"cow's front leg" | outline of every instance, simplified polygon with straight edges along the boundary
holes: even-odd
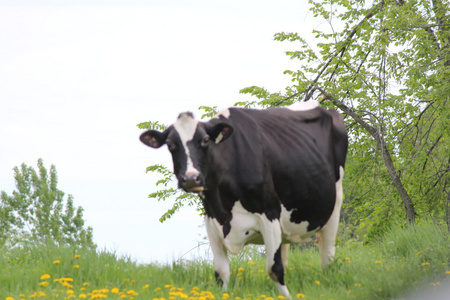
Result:
[[[280,294],[290,298],[289,292],[284,282],[284,271],[282,255],[282,235],[280,223],[278,219],[275,219],[271,221],[264,215],[261,218],[261,223],[260,227],[266,249],[266,270],[271,278],[276,284]]]
[[[214,225],[215,220],[211,218],[207,217],[206,220],[206,228],[208,237],[210,244],[211,249],[213,253],[215,270],[215,276],[218,283],[223,285],[222,286],[225,291],[227,289],[230,276],[230,270],[229,263],[227,255],[227,251],[223,244],[223,242],[219,232],[218,232],[215,223]]]

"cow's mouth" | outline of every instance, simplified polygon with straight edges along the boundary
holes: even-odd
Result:
[[[204,187],[202,186],[193,186],[195,187],[184,188],[185,191],[189,193],[198,193],[204,191]]]

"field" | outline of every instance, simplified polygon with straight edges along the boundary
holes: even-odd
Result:
[[[39,299],[192,299],[283,299],[264,270],[264,257],[255,250],[246,252],[245,256],[231,256],[232,273],[229,289],[223,292],[215,283],[213,266],[208,261],[182,261],[171,265],[139,264],[127,258],[119,258],[113,253],[67,247],[59,247],[46,245],[2,250],[0,258],[0,300]],[[318,252],[314,245],[306,250],[293,249],[290,254],[289,268],[286,272],[286,282],[293,299],[402,299],[425,289],[431,293],[447,290],[450,283],[450,238],[446,228],[440,227],[430,222],[412,227],[396,228],[387,233],[379,240],[367,245],[352,240],[339,241],[336,260],[325,270],[321,270]]]

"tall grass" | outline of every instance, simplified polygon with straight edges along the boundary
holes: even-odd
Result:
[[[182,261],[170,265],[138,264],[128,258],[119,258],[113,253],[64,247],[46,246],[33,246],[4,250],[0,257],[0,300],[27,299],[39,298],[44,299],[172,299],[273,299],[280,298],[273,283],[265,272],[265,257],[256,251],[247,253],[246,260],[236,256],[231,257],[232,274],[228,291],[222,291],[215,282],[213,265],[205,261]],[[292,249],[286,276],[286,283],[294,299],[395,299],[403,297],[406,292],[413,293],[427,286],[431,289],[443,289],[443,285],[450,284],[450,238],[445,230],[430,222],[418,226],[392,229],[379,240],[369,245],[341,242],[338,247],[336,260],[325,270],[321,270],[319,256],[315,247],[302,251]]]

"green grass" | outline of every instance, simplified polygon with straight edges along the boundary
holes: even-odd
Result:
[[[0,299],[104,299],[189,299],[264,299],[277,298],[278,294],[274,284],[264,272],[264,257],[255,251],[247,251],[252,260],[243,260],[236,256],[231,257],[232,274],[228,291],[223,291],[215,283],[213,266],[205,261],[175,263],[171,265],[139,264],[127,258],[119,258],[113,253],[70,248],[59,248],[54,246],[4,249],[0,257]],[[442,289],[444,285],[450,284],[450,238],[445,228],[440,228],[431,222],[413,227],[396,228],[385,234],[383,238],[368,245],[340,242],[337,251],[336,260],[323,272],[320,267],[320,261],[317,249],[313,247],[305,251],[292,250],[286,275],[286,282],[293,298],[313,299],[400,299],[407,291],[413,292],[427,286],[431,289]]]

